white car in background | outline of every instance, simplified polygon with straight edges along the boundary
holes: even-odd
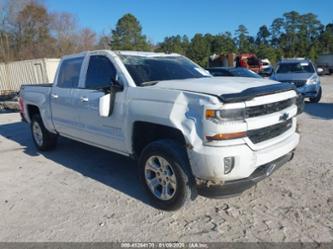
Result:
[[[273,67],[270,61],[266,58],[261,60],[262,64],[262,72],[260,74],[265,77],[268,77],[272,75],[273,71]]]

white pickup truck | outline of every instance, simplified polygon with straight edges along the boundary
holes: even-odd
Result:
[[[299,135],[296,130],[297,94],[293,85],[264,79],[228,77],[213,77],[206,71],[185,57],[175,54],[103,50],[87,52],[64,57],[61,61],[53,85],[43,85],[23,86],[20,93],[21,116],[30,124],[34,142],[39,150],[47,150],[55,147],[59,135],[111,151],[138,159],[139,175],[154,206],[167,210],[175,210],[183,206],[186,201],[193,199],[199,194],[209,197],[217,197],[234,195],[242,192],[270,174],[276,169],[291,159],[295,148],[299,142]]]

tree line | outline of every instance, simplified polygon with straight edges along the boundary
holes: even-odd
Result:
[[[90,28],[80,28],[74,15],[66,12],[50,12],[44,4],[37,0],[0,0],[0,61],[9,61],[48,57],[57,57],[82,51],[97,49],[156,51],[169,53],[173,52],[185,55],[203,66],[207,66],[209,56],[213,54],[230,53],[255,53],[260,58],[269,58],[273,63],[284,57],[307,57],[315,60],[320,53],[333,53],[333,22],[323,25],[314,13],[301,14],[295,11],[284,13],[282,17],[274,19],[270,26],[262,25],[255,36],[250,35],[245,25],[240,25],[234,33],[226,32],[215,35],[197,33],[191,38],[185,35],[166,36],[162,42],[154,44],[143,33],[139,20],[133,14],[126,14],[119,19],[114,29],[108,34],[98,35]]]
[[[64,55],[92,49],[96,47],[97,36],[95,32],[88,28],[79,28],[77,21],[73,14],[65,12],[49,12],[44,4],[36,0],[0,0],[0,61],[5,62],[10,61],[49,57],[49,58],[60,57]]]

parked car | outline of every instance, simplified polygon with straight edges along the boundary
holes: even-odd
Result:
[[[257,58],[255,54],[249,53],[243,53],[245,54],[241,54],[236,57],[236,67],[241,67],[246,68],[255,72],[256,73],[258,73],[262,71],[262,65],[261,61]]]
[[[258,78],[262,78],[261,76],[252,71],[245,68],[237,67],[238,68],[232,67],[216,67],[212,68],[207,68],[207,69],[212,75],[216,77],[219,76],[226,76],[241,77]]]
[[[82,53],[63,57],[61,61],[53,85],[23,86],[20,93],[20,103],[22,116],[31,126],[32,137],[37,149],[44,151],[56,147],[58,136],[63,136],[117,153],[137,159],[139,172],[142,183],[154,206],[167,210],[176,210],[199,194],[209,197],[217,197],[237,194],[252,186],[292,159],[295,148],[299,142],[299,135],[296,131],[296,117],[298,108],[296,104],[297,93],[294,86],[259,78],[213,77],[205,70],[185,57],[175,54],[102,50]]]
[[[262,71],[257,74],[261,75],[263,77],[270,77],[273,73],[274,70],[272,66],[268,67],[267,67],[263,69],[262,70]]]
[[[316,63],[318,67],[323,69],[323,74],[329,74],[333,73],[333,53],[329,54],[325,54],[319,55],[318,59],[317,59]]]
[[[302,94],[305,98],[309,98],[311,102],[316,103],[320,101],[322,94],[322,89],[320,83],[320,78],[317,73],[317,71],[313,64],[310,60],[301,58],[285,59],[279,62],[278,63],[276,69],[271,78],[272,79],[281,82],[292,83],[297,87],[297,91]],[[319,68],[318,73],[322,72]]]
[[[262,67],[262,68],[266,68],[270,66],[271,66],[271,61],[270,63],[269,59],[265,58],[266,59],[261,59]]]
[[[266,58],[267,59],[263,59],[261,60],[262,66],[262,68],[260,72],[258,73],[262,76],[265,77],[270,77],[272,75],[273,71],[273,65],[272,67],[270,60]]]

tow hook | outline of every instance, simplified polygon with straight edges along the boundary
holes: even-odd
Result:
[[[291,161],[294,157],[295,151],[294,149],[291,153],[291,157],[290,155],[289,161]]]

